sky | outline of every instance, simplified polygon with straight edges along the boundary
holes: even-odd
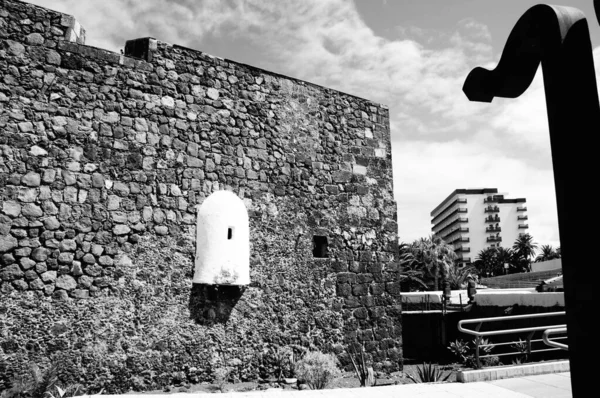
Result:
[[[29,2],[74,16],[86,30],[86,44],[118,52],[124,47],[125,41],[142,37],[151,37],[307,81],[387,105],[390,115],[395,200],[398,206],[399,240],[409,242],[431,234],[431,211],[456,188],[496,188],[510,198],[527,198],[529,232],[539,245],[560,246],[551,154],[541,68],[527,91],[517,99],[495,98],[492,103],[469,102],[462,91],[462,85],[470,70],[478,66],[494,68],[499,59],[508,35],[521,15],[540,1],[519,0],[239,0],[29,0]],[[578,8],[587,15],[596,65],[600,62],[600,30],[591,0],[565,0],[557,4]]]

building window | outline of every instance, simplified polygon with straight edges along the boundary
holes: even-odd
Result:
[[[313,236],[313,256],[316,258],[327,258],[328,256],[328,244],[327,237],[323,236]]]
[[[233,238],[233,227],[230,227],[228,228],[227,239],[230,240]]]

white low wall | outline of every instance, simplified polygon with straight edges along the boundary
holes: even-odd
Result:
[[[565,306],[564,296],[564,292],[551,292],[541,293],[537,292],[533,289],[487,289],[485,290],[479,290],[475,297],[475,303],[479,306],[496,306],[503,307],[512,306],[516,304],[520,306],[531,306],[542,307]]]
[[[520,288],[516,289],[477,289],[477,293],[475,296],[475,303],[480,306],[509,307],[516,304],[526,307],[549,307],[560,306],[564,307],[565,303],[565,296],[563,292],[557,292],[539,293],[533,288]],[[418,292],[402,293],[402,304],[416,304],[428,302],[432,304],[440,304],[442,301],[442,291],[434,291],[430,292]],[[469,297],[466,290],[452,290],[452,294],[450,297],[450,304],[467,304]]]
[[[442,303],[442,291],[431,291],[429,292],[411,292],[401,293],[401,298],[403,303],[420,303],[424,302],[435,303]]]
[[[442,299],[443,291],[431,291],[429,292],[413,292],[401,293],[402,301],[404,303],[413,303],[413,304],[426,302],[433,303],[442,303]],[[459,305],[462,301],[462,304],[466,304],[468,300],[467,290],[452,290],[450,298],[449,303]]]
[[[536,291],[535,288],[515,288],[513,289],[477,289],[477,293],[475,296],[475,303],[480,306],[491,306],[506,307],[515,305],[524,306],[551,307],[565,305],[563,292],[549,292],[541,293]],[[402,304],[437,303],[442,303],[442,291],[432,291],[428,292],[411,292],[401,293]],[[457,305],[461,303],[466,305],[469,299],[466,290],[452,290],[449,303]]]

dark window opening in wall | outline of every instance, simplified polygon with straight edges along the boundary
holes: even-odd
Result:
[[[228,229],[227,239],[230,240],[232,239],[233,235],[233,229],[234,228],[230,227]]]
[[[328,244],[327,237],[323,236],[313,236],[313,257],[318,258],[327,258],[328,256]]]

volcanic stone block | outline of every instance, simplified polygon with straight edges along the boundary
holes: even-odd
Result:
[[[40,275],[40,276],[43,282],[48,283],[50,283],[55,282],[55,281],[57,277],[57,272],[55,271],[47,271]]]
[[[3,202],[2,209],[3,213],[9,216],[14,218],[19,216],[21,213],[21,205],[16,201],[10,200],[6,200],[8,201]]]
[[[22,272],[18,264],[12,264],[8,266],[3,268],[0,272],[0,279],[4,281],[12,281],[23,277],[24,273]]]
[[[77,287],[77,283],[74,278],[69,275],[60,275],[56,280],[55,286],[59,289],[63,289],[69,291],[73,290]]]
[[[20,260],[20,264],[23,270],[28,270],[34,267],[36,263],[34,261],[27,257],[22,257]]]
[[[43,213],[42,209],[38,206],[32,203],[26,203],[22,208],[21,212],[23,216],[35,218],[42,217]]]
[[[18,242],[16,238],[12,236],[8,236],[4,235],[6,236],[0,236],[0,253],[4,253],[9,251],[18,246]]]
[[[74,258],[74,254],[69,252],[62,252],[59,254],[58,261],[59,263],[64,264],[70,264],[73,262]]]

